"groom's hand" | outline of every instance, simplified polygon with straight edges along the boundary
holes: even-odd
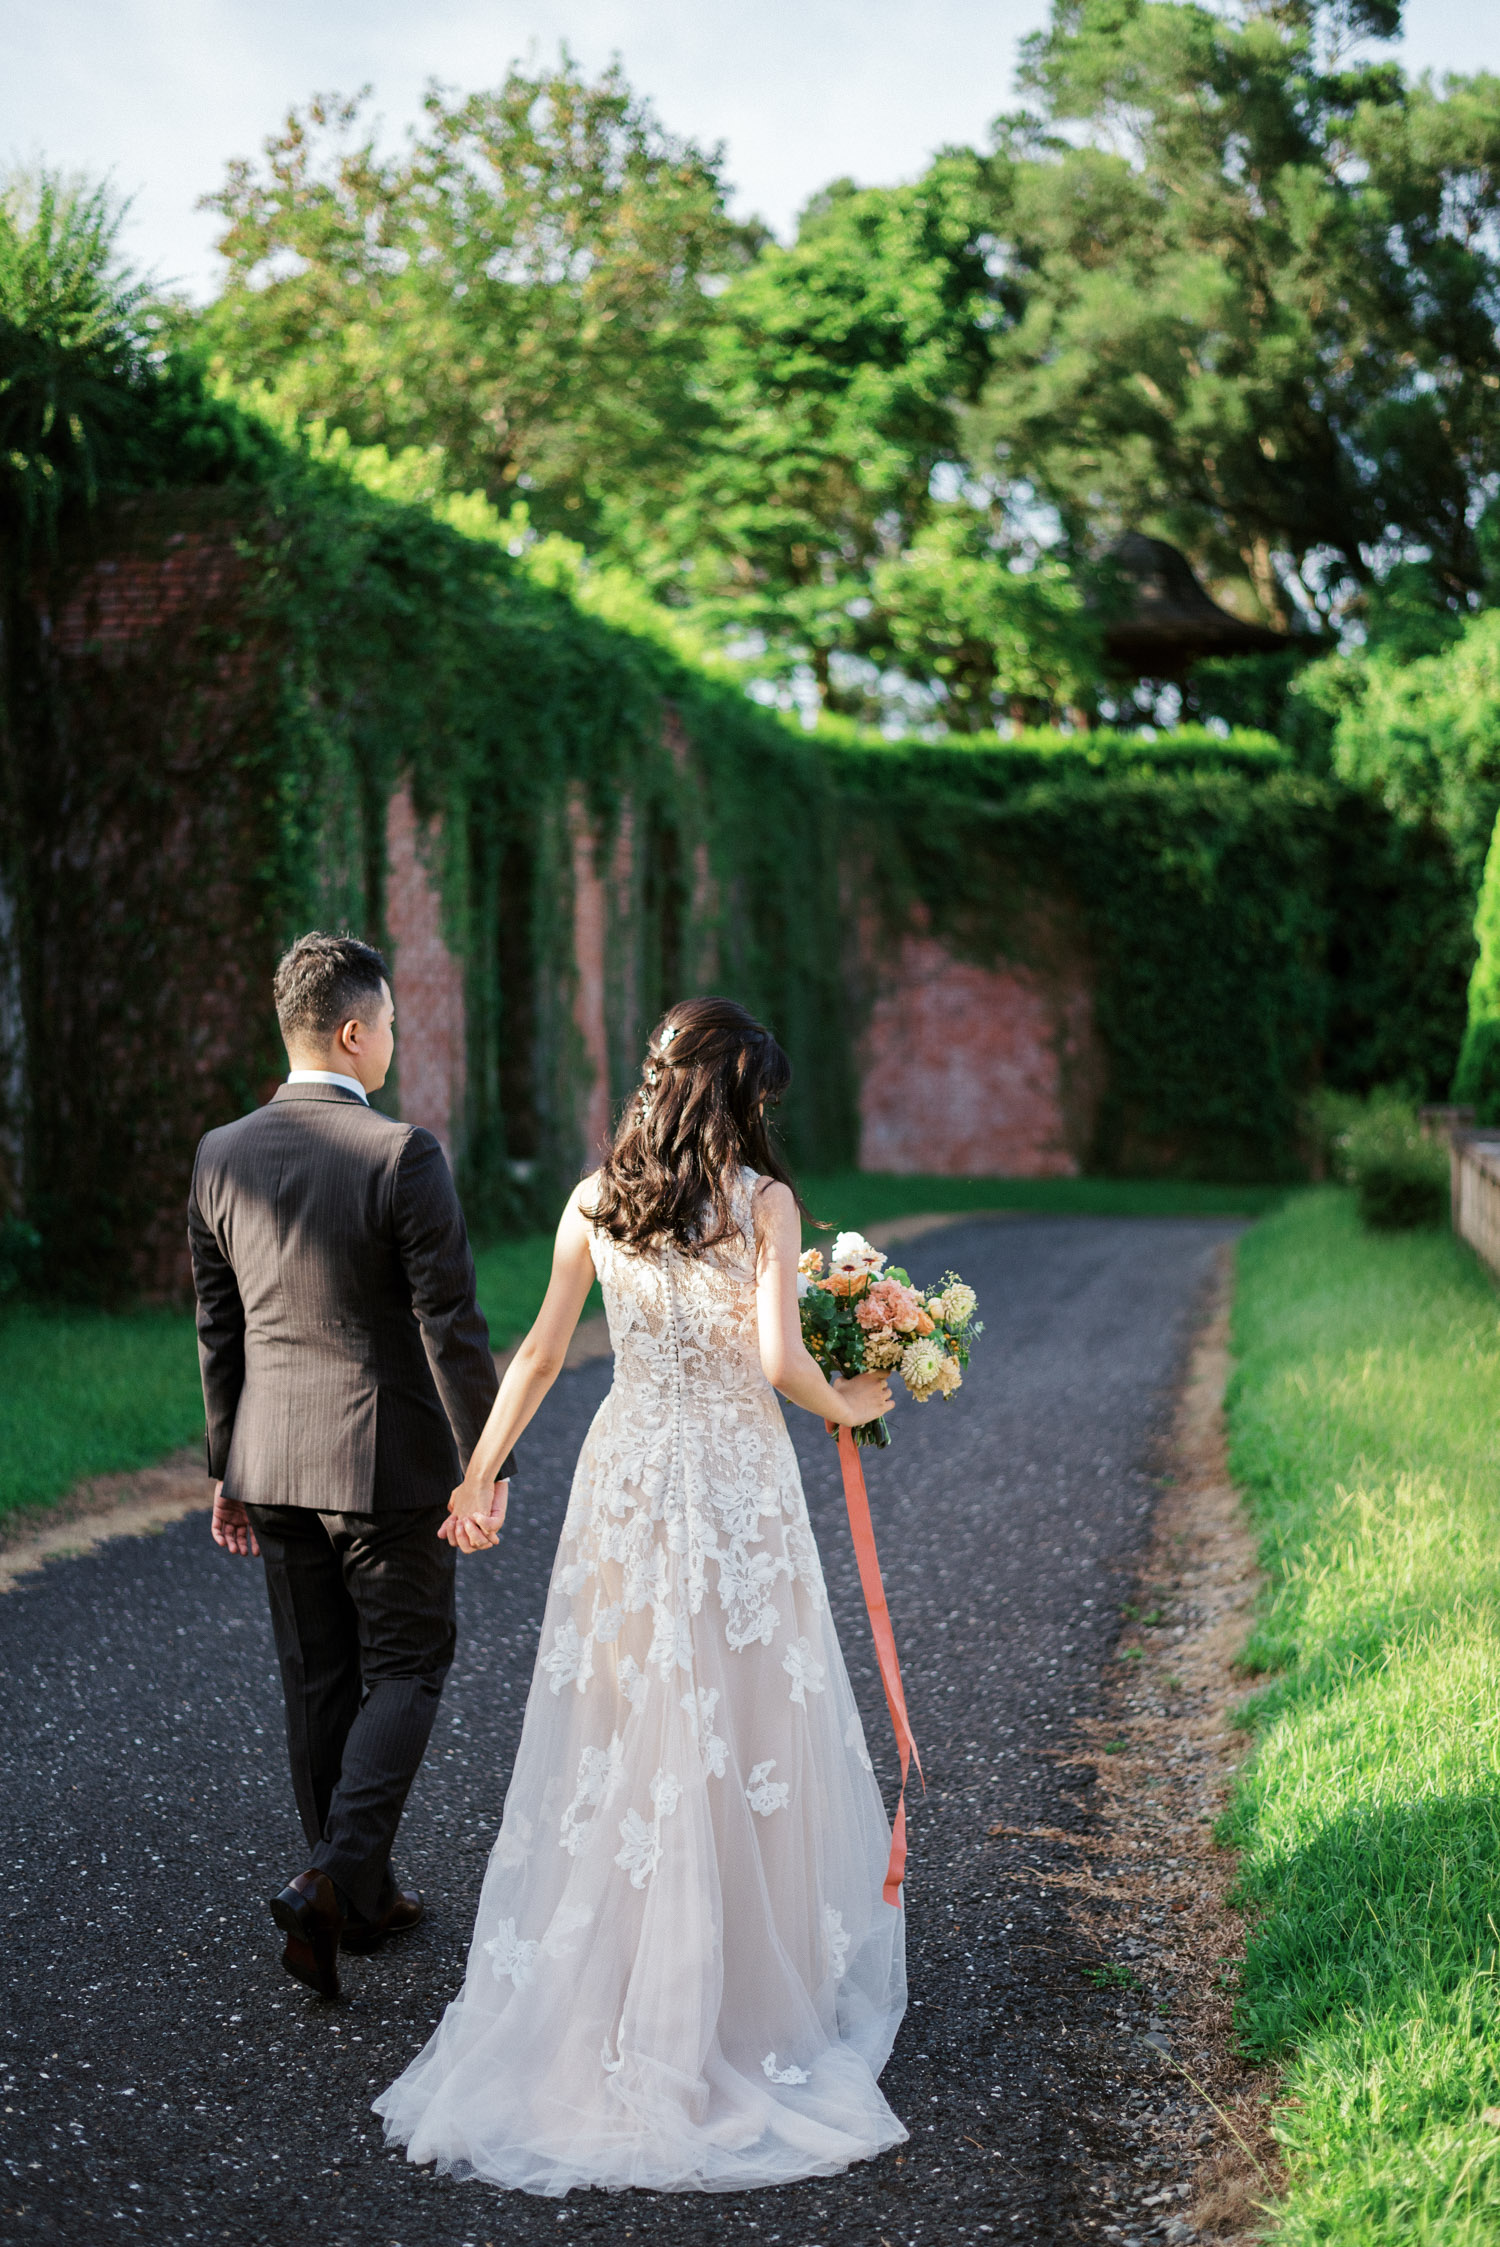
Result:
[[[493,1484],[491,1491],[476,1491],[466,1483],[459,1486],[450,1495],[448,1520],[440,1525],[437,1535],[455,1546],[458,1551],[468,1553],[492,1548],[498,1541],[498,1533],[505,1519],[508,1500],[508,1480]]]
[[[228,1552],[259,1557],[259,1547],[245,1507],[239,1502],[225,1499],[223,1482],[215,1482],[211,1528],[211,1533],[215,1542]]]

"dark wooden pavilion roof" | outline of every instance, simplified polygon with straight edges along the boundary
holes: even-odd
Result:
[[[1115,542],[1108,552],[1132,590],[1131,606],[1105,626],[1105,652],[1115,668],[1134,677],[1163,679],[1180,677],[1202,658],[1272,652],[1287,646],[1287,636],[1270,628],[1245,622],[1219,606],[1201,586],[1184,554],[1166,542],[1132,531]]]

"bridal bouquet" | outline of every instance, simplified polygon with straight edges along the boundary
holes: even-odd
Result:
[[[947,1402],[961,1385],[973,1338],[983,1330],[975,1318],[976,1294],[954,1272],[947,1273],[938,1287],[924,1292],[858,1233],[846,1232],[836,1237],[825,1267],[822,1250],[810,1249],[800,1257],[798,1287],[803,1335],[807,1348],[826,1374],[848,1376],[870,1371],[899,1375],[916,1402],[939,1396]],[[884,1418],[854,1430],[855,1444],[885,1447],[891,1441]]]

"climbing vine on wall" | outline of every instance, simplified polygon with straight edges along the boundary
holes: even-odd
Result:
[[[335,921],[383,932],[385,805],[403,778],[434,838],[449,940],[467,975],[468,1105],[462,1144],[463,1190],[480,1229],[535,1220],[579,1158],[571,871],[578,819],[611,877],[611,1090],[626,1091],[650,1020],[685,987],[726,988],[777,1027],[798,1070],[782,1121],[795,1157],[827,1166],[855,1151],[858,1033],[882,960],[917,918],[961,956],[985,963],[1070,946],[1086,963],[1107,1070],[1090,1157],[1097,1168],[1276,1177],[1296,1169],[1300,1096],[1319,1073],[1351,1087],[1402,1076],[1440,1092],[1460,1035],[1470,907],[1441,840],[1349,790],[1296,773],[1267,736],[1066,737],[898,746],[836,730],[802,737],[740,695],[534,582],[501,546],[367,490],[335,464],[269,444],[237,451],[218,493],[116,502],[67,534],[44,571],[8,572],[4,760],[8,950],[22,1018],[6,1083],[25,1083],[18,1169],[56,1270],[113,1279],[169,1272],[182,1186],[196,1133],[261,1096],[277,1054],[265,996],[276,947],[298,926]],[[164,553],[186,524],[234,559],[153,626],[115,644],[83,620],[66,654],[56,624],[135,549]]]

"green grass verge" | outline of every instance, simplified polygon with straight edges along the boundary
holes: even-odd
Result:
[[[201,1437],[202,1415],[191,1317],[172,1312],[80,1313],[27,1307],[0,1318],[0,1513],[49,1502],[90,1475],[142,1467]],[[801,1183],[815,1214],[854,1229],[906,1213],[981,1208],[1147,1215],[1261,1210],[1283,1197],[1280,1189],[1075,1180],[1037,1181],[900,1177],[849,1172],[812,1175]],[[493,1243],[475,1252],[479,1296],[496,1350],[524,1334],[542,1301],[550,1269],[552,1234],[538,1233]],[[596,1289],[584,1314],[600,1308]]]
[[[123,1314],[17,1307],[0,1319],[0,1516],[54,1499],[86,1477],[150,1465],[182,1445],[201,1441],[204,1422],[192,1317],[181,1312],[150,1310]]]
[[[550,1274],[554,1234],[540,1232],[498,1241],[475,1252],[478,1299],[487,1321],[494,1350],[503,1350],[527,1330],[542,1302]]]
[[[869,1173],[847,1170],[798,1176],[799,1189],[815,1217],[852,1229],[910,1214],[976,1210],[1153,1217],[1240,1214],[1259,1216],[1286,1200],[1285,1186],[1237,1186],[1161,1180],[963,1178]]]
[[[0,1316],[0,1517],[49,1503],[91,1476],[149,1466],[183,1445],[201,1443],[204,1422],[192,1316],[179,1311],[90,1312],[21,1305]],[[504,1347],[527,1328],[545,1291],[551,1256],[551,1235],[538,1234],[494,1245],[478,1254],[479,1293],[496,1349]]]
[[[1350,1195],[1326,1189],[1298,1195],[1241,1243],[1234,1335],[1239,1365],[1230,1392],[1232,1463],[1260,1520],[1271,1585],[1246,1658],[1274,1676],[1251,1707],[1258,1742],[1225,1821],[1251,1923],[1238,2021],[1249,2056],[1283,2064],[1288,2101],[1277,2119],[1291,2186],[1276,2238],[1292,2247],[1474,2247],[1500,2239],[1500,2132],[1479,2118],[1500,2100],[1500,1307],[1491,1279],[1448,1234],[1370,1235],[1359,1230]]]

